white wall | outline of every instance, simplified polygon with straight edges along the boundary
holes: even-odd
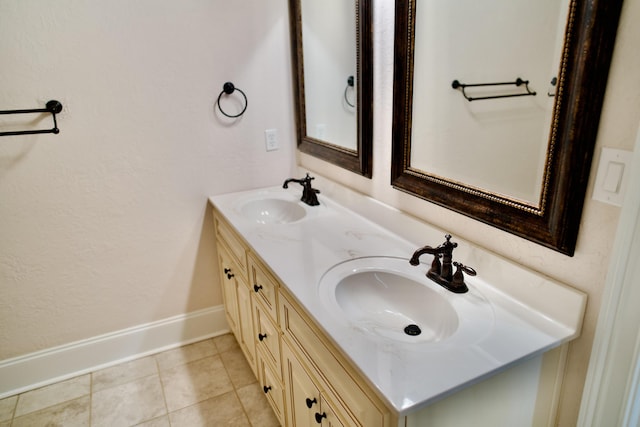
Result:
[[[299,153],[299,162],[303,168],[320,172],[326,176],[434,224],[458,238],[468,240],[587,293],[589,298],[582,336],[571,344],[566,375],[560,405],[558,426],[575,425],[594,334],[595,325],[620,209],[590,199],[596,168],[592,170],[575,256],[568,257],[453,212],[395,190],[390,185],[393,60],[393,37],[394,1],[374,0],[374,160],[373,179],[368,180],[304,154]],[[640,42],[640,28],[631,19],[640,15],[640,0],[625,0],[603,109],[594,161],[598,162],[600,150],[603,146],[632,150],[640,117],[640,58],[637,54],[637,47]]]
[[[222,0],[169,0],[55,1],[0,1],[0,109],[36,108],[55,98],[65,106],[58,119],[59,135],[0,137],[0,360],[220,304],[208,195],[279,183],[290,175],[295,158],[287,0],[234,1]],[[245,115],[234,121],[214,112],[214,104],[224,82],[231,80],[248,95],[249,104]],[[280,151],[265,152],[264,129],[278,128]],[[11,117],[11,123],[20,120],[29,127],[34,116]],[[8,129],[7,115],[0,124],[0,131]],[[39,127],[51,126],[46,115]],[[236,104],[223,104],[233,111]]]

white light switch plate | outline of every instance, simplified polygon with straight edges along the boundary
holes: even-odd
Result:
[[[277,129],[268,129],[266,130],[265,131],[265,139],[266,151],[273,151],[278,149]]]
[[[593,194],[593,199],[614,205],[621,206],[624,199],[632,156],[632,152],[623,150],[608,148],[603,148],[601,153]]]

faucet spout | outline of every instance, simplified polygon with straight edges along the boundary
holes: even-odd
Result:
[[[286,180],[285,180],[283,184],[283,188],[286,189],[288,188],[288,184],[291,182],[296,182],[301,184],[302,186],[303,184],[303,183],[301,179],[297,179],[291,178]]]
[[[440,253],[438,248],[433,248],[430,246],[425,246],[421,248],[417,250],[416,250],[409,261],[411,265],[416,266],[420,263],[419,259],[423,254],[439,255]]]

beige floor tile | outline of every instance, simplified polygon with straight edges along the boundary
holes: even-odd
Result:
[[[217,348],[220,353],[236,348],[239,348],[239,346],[234,335],[230,333],[213,338],[213,340]]]
[[[163,417],[156,418],[136,425],[135,427],[170,427],[169,419],[168,416],[161,416]]]
[[[212,339],[208,339],[203,341],[166,351],[155,356],[160,370],[164,370],[217,354],[218,351]]]
[[[91,422],[91,427],[180,427],[217,426],[270,427],[279,425],[276,418],[232,333],[152,356],[129,362],[15,396],[0,400],[0,427],[88,427]]]
[[[123,384],[131,381],[137,379],[152,375],[157,374],[158,370],[155,358],[151,356],[127,362],[97,371],[92,373],[92,391],[95,392],[111,387]]]
[[[131,426],[167,414],[160,380],[158,375],[153,375],[93,393],[92,400],[92,427],[98,427]]]
[[[220,353],[220,356],[235,388],[243,387],[244,386],[255,383],[257,380],[249,364],[246,360],[243,353],[239,347],[235,347],[234,349]]]
[[[253,427],[279,427],[280,424],[268,401],[258,383],[257,383],[236,389],[239,398],[246,412]]]
[[[37,411],[15,418],[11,427],[90,427],[90,399],[88,395],[77,399],[68,401]]]
[[[16,396],[12,396],[7,398],[0,400],[0,422],[9,420],[9,422],[12,418],[15,410],[18,397]]]
[[[168,408],[170,413],[177,410],[233,390],[233,386],[219,355],[215,355],[166,370],[161,370],[161,376]]]
[[[18,396],[18,400],[16,408],[15,417],[19,416],[55,405],[90,394],[90,375],[87,374],[24,393]]]
[[[244,412],[241,404],[234,392],[230,392],[220,396],[214,397],[194,405],[190,406],[169,414],[172,427],[202,427],[227,426],[250,427],[251,425]]]

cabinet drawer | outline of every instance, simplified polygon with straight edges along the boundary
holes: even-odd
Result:
[[[258,360],[259,378],[261,387],[273,409],[275,414],[281,425],[285,425],[284,396],[284,388],[280,376],[275,373],[269,363],[265,360],[260,352],[258,352]]]
[[[311,319],[298,308],[297,304],[289,300],[286,293],[281,289],[280,308],[280,326],[285,336],[305,359],[317,378],[321,380],[323,389],[330,390],[333,397],[332,401],[339,406],[348,409],[350,418],[357,420],[358,425],[369,427],[388,427],[391,423],[391,416],[382,402],[372,392],[368,391],[369,387],[355,370],[350,365],[345,359],[312,323]]]
[[[246,247],[243,241],[221,216],[220,214],[214,211],[214,221],[216,234],[217,238],[223,240],[241,271],[242,275],[247,279],[247,252]]]
[[[278,295],[278,290],[279,286],[277,281],[271,274],[267,268],[257,259],[252,254],[249,258],[249,264],[250,272],[249,285],[255,293],[256,298],[255,300],[261,303],[268,314],[276,323],[278,319],[277,314],[278,305],[277,301]]]
[[[261,305],[259,304],[254,304],[255,335],[256,348],[262,352],[265,358],[275,367],[277,372],[281,372],[280,341],[279,330],[268,315],[265,314]]]

